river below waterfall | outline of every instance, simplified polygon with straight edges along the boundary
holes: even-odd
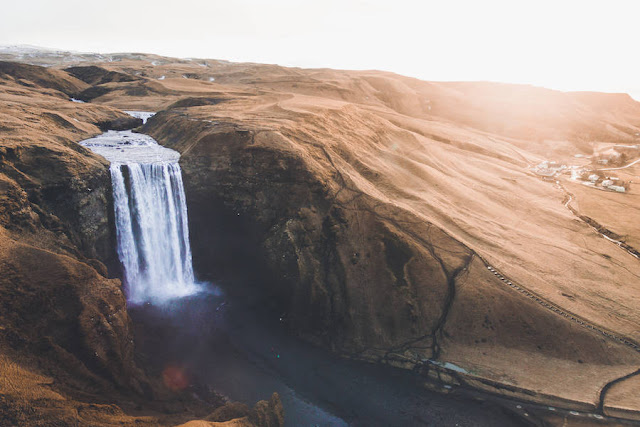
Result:
[[[252,405],[278,391],[283,403],[286,426],[390,426],[427,425],[450,426],[502,426],[519,425],[521,421],[497,405],[464,397],[447,396],[426,390],[417,376],[411,372],[342,359],[322,349],[310,345],[288,334],[282,319],[266,310],[258,297],[230,299],[216,286],[196,284],[192,267],[185,197],[179,164],[179,153],[161,146],[148,136],[127,131],[111,131],[80,143],[110,161],[118,242],[118,254],[124,270],[124,280],[141,365],[160,378],[168,365],[185,373],[190,382],[210,388],[234,400]],[[130,112],[146,120],[152,113]]]
[[[136,346],[146,357],[154,374],[159,375],[169,366],[178,367],[194,382],[210,387],[233,400],[253,405],[258,400],[268,400],[273,392],[279,392],[285,411],[285,425],[293,427],[318,426],[413,426],[422,425],[445,426],[517,426],[526,424],[496,404],[474,400],[467,396],[444,395],[425,389],[416,374],[408,371],[339,358],[327,351],[304,342],[288,334],[285,326],[276,315],[263,308],[259,300],[251,302],[227,297],[219,291],[174,300],[163,306],[140,306],[129,310],[135,326]]]

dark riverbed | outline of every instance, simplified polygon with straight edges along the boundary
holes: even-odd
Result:
[[[185,369],[193,381],[210,387],[234,400],[253,405],[256,401],[269,398],[274,391],[279,393],[284,405],[286,426],[407,426],[422,425],[445,426],[515,426],[524,424],[499,406],[466,398],[442,395],[420,387],[414,373],[342,359],[288,335],[279,317],[261,312],[260,306],[250,307],[219,294],[209,293],[174,301],[163,307],[146,306],[130,309],[136,327],[137,346],[148,359],[153,371],[158,372],[165,366],[172,365]]]

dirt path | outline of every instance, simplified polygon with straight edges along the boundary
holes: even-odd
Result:
[[[640,159],[638,159],[629,164],[621,167],[609,168],[607,168],[597,169],[602,171],[615,170],[619,170],[627,168],[632,166],[640,162]]]
[[[640,251],[624,242],[615,239],[606,234],[614,235],[615,234],[591,218],[581,215],[580,212],[571,206],[571,203],[576,197],[566,189],[561,183],[557,182],[556,187],[563,191],[566,199],[564,205],[567,209],[579,219],[584,222],[596,231],[596,232],[607,240],[613,243],[634,257],[640,260]]]

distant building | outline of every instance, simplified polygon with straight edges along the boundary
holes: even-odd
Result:
[[[599,177],[598,175],[594,174],[590,175],[589,174],[588,180],[595,183],[596,182],[598,181]]]
[[[536,169],[535,172],[537,175],[545,177],[551,177],[555,176],[556,172],[555,170],[546,168],[541,168],[543,169]]]
[[[614,182],[610,179],[606,179],[608,180],[603,180],[601,184],[603,187],[607,187],[615,185],[614,184]]]
[[[534,173],[545,178],[549,177],[553,177],[567,169],[567,166],[558,164],[558,162],[545,160],[540,163],[535,167],[533,169]]]
[[[582,169],[577,169],[577,167],[571,170],[571,179],[574,180],[580,179],[585,173],[586,172]]]
[[[626,191],[624,187],[620,186],[613,185],[609,185],[608,188],[615,191],[623,193]]]

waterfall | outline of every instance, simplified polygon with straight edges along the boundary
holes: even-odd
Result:
[[[186,201],[181,170],[178,163],[179,153],[160,146],[151,137],[126,131],[118,132],[111,131],[80,143],[111,161],[110,171],[112,180],[118,255],[123,268],[126,295],[129,304],[142,304],[146,302],[159,302],[196,293],[201,289],[195,282],[190,245]]]
[[[186,202],[179,163],[129,163],[123,164],[113,163],[110,168],[112,180],[119,258],[124,268],[124,272],[128,301],[135,304],[155,300],[161,300],[188,295],[196,291],[189,240]]]

